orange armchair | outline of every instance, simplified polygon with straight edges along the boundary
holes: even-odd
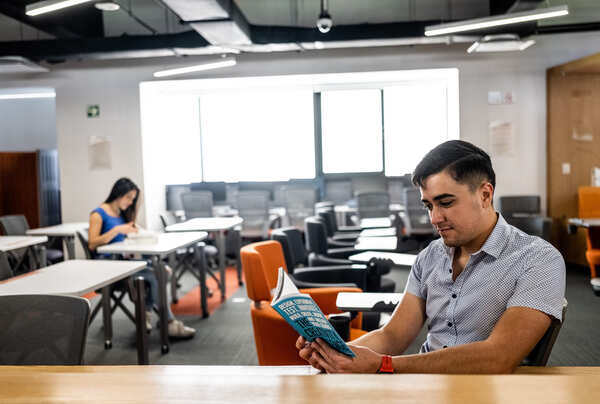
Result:
[[[579,187],[578,192],[578,197],[579,218],[600,218],[600,187]],[[600,227],[590,227],[586,229],[587,241],[586,259],[590,267],[591,275],[592,278],[597,278],[596,265],[600,265]]]
[[[264,241],[247,245],[241,249],[241,260],[246,282],[247,296],[252,300],[251,307],[251,316],[259,365],[290,365],[307,364],[299,357],[295,344],[299,334],[269,305],[272,299],[271,290],[276,287],[277,281],[278,268],[282,267],[287,271],[281,245],[275,241]],[[325,314],[340,313],[335,304],[338,292],[362,292],[357,288],[319,288],[317,289],[301,289],[301,293],[309,293]],[[362,317],[360,313],[351,323],[350,340],[355,339],[367,332],[360,329],[362,324]]]

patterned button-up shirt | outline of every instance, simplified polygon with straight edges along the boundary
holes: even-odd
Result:
[[[453,282],[452,277],[452,263],[455,248],[446,247],[441,239],[435,240],[419,254],[411,270],[405,291],[425,300],[428,331],[427,338],[420,351],[427,352],[447,347],[485,340],[491,333],[495,325],[507,308],[517,306],[536,309],[562,321],[562,308],[565,289],[565,263],[560,253],[550,244],[538,237],[528,235],[507,223],[502,216],[498,214],[498,220],[492,232],[479,251],[471,255],[464,269]]]

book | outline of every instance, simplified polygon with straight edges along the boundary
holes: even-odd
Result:
[[[158,233],[156,232],[140,228],[137,233],[131,233],[127,234],[126,241],[127,244],[154,244],[158,243]]]
[[[279,268],[277,286],[272,290],[273,298],[271,305],[282,317],[291,326],[302,336],[310,343],[319,337],[326,342],[334,349],[343,354],[354,357],[355,355],[329,322],[326,317],[315,302],[309,295],[300,293],[283,268]]]

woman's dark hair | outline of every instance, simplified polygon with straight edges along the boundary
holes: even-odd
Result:
[[[468,142],[459,140],[452,140],[440,144],[425,155],[413,172],[412,181],[414,185],[422,187],[426,178],[432,175],[446,170],[453,179],[459,183],[468,184],[473,192],[483,181],[487,181],[495,188],[495,175],[489,155],[484,151],[476,146]]]
[[[122,197],[132,190],[136,190],[136,195],[134,199],[132,204],[125,210],[121,211],[121,216],[126,223],[130,222],[135,221],[137,212],[137,204],[140,192],[136,184],[128,178],[123,177],[117,180],[113,186],[109,195],[105,201],[105,203],[110,203],[119,198]]]

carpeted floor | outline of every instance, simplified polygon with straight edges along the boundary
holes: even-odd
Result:
[[[240,365],[257,365],[249,307],[250,303],[246,297],[245,288],[241,287],[223,304],[217,307],[208,319],[203,319],[195,315],[177,315],[187,324],[197,329],[195,338],[185,341],[173,341],[170,352],[165,355],[160,354],[159,333],[156,329],[151,332],[149,340],[151,364]],[[573,267],[567,270],[567,297],[569,304],[566,320],[562,328],[549,361],[550,366],[600,366],[600,298],[593,295],[589,286],[589,276],[585,269]],[[135,345],[135,327],[122,313],[116,312],[113,320],[114,336],[112,349],[106,351],[103,347],[103,336],[100,315],[90,327],[86,349],[85,364],[135,364],[137,359]],[[398,290],[402,291],[408,276],[408,269],[394,269],[389,276],[396,281]],[[197,281],[189,275],[182,279],[179,296],[183,296],[197,287]],[[406,353],[416,353],[425,337],[424,328]],[[196,297],[190,297],[191,302],[196,301]]]

